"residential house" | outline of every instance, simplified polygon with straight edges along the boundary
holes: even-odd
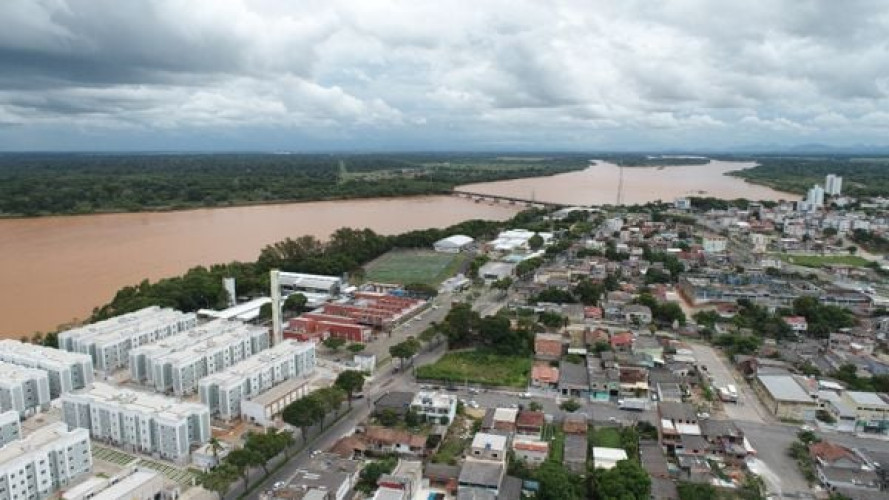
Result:
[[[611,469],[615,467],[619,461],[628,459],[626,451],[622,448],[597,447],[593,447],[593,460],[595,469]]]
[[[486,498],[495,499],[499,493],[505,477],[506,467],[505,462],[485,460],[465,459],[458,480],[458,498]]]
[[[649,325],[652,321],[652,314],[651,309],[647,306],[639,304],[631,304],[624,306],[623,311],[624,318],[627,323],[635,325]]]
[[[611,367],[607,368],[603,367],[602,361],[598,358],[588,356],[587,361],[587,368],[589,380],[590,394],[590,399],[594,401],[607,401],[614,397],[618,397],[620,390],[620,372],[618,368]]]
[[[491,460],[500,462],[504,462],[506,458],[507,445],[508,437],[503,435],[478,432],[474,437],[467,455],[468,456],[478,460]]]
[[[806,318],[803,316],[786,316],[782,318],[785,323],[790,327],[792,331],[799,335],[803,335],[807,332],[808,326]]]
[[[571,363],[566,360],[561,360],[559,368],[559,380],[558,387],[559,391],[563,396],[580,398],[584,399],[588,397],[590,387],[587,369],[585,364],[579,364]]]
[[[523,410],[518,412],[517,418],[515,422],[515,432],[516,436],[524,436],[536,438],[540,438],[545,422],[545,413],[538,411]]]
[[[626,397],[648,397],[649,384],[648,379],[648,369],[636,366],[625,366],[621,365],[619,369],[620,377],[620,395]]]
[[[549,442],[541,441],[517,438],[512,442],[513,453],[516,458],[524,461],[527,466],[532,467],[540,466],[546,459],[549,452]]]
[[[535,356],[537,359],[550,360],[556,360],[560,359],[564,352],[564,340],[561,334],[538,333],[535,337],[534,345],[535,349]]]
[[[844,403],[856,413],[856,428],[865,432],[880,433],[886,434],[889,433],[889,396],[882,394],[866,392],[852,391],[846,391],[842,396]]]
[[[569,434],[586,435],[588,431],[588,427],[587,416],[582,413],[570,413],[565,415],[562,426],[564,434]]]
[[[419,434],[414,434],[405,430],[388,428],[379,426],[369,426],[365,429],[364,437],[367,447],[366,451],[369,453],[384,454],[397,454],[401,456],[414,457],[423,457],[426,453],[426,448],[427,436]]]
[[[560,373],[558,368],[551,366],[548,363],[545,362],[541,363],[535,363],[532,368],[531,379],[531,386],[545,390],[557,390],[559,381]]]
[[[374,403],[373,415],[378,417],[388,411],[390,411],[402,419],[407,413],[415,396],[413,392],[392,391],[386,393],[378,398]]]
[[[614,352],[631,352],[633,347],[634,338],[632,332],[627,331],[611,335],[609,340],[611,347]]]
[[[860,469],[866,465],[866,461],[852,450],[841,445],[826,441],[823,441],[809,445],[809,453],[819,467],[828,467],[850,469]]]
[[[419,391],[413,399],[410,406],[411,410],[426,421],[448,425],[453,421],[456,415],[457,399],[454,395],[425,391]]]

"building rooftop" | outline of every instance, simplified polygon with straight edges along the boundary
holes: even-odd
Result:
[[[307,342],[297,342],[293,340],[287,339],[281,343],[267,350],[262,351],[247,359],[229,367],[222,371],[211,374],[201,379],[200,383],[208,383],[212,382],[224,386],[227,382],[240,381],[259,371],[264,367],[273,366],[282,360],[291,359],[295,356],[314,350],[314,344]]]
[[[504,464],[501,462],[482,460],[467,459],[464,463],[459,476],[459,482],[477,485],[486,485],[494,487],[498,487],[504,471]]]
[[[127,498],[127,494],[131,493],[134,488],[153,480],[159,477],[159,473],[151,470],[137,470],[120,481],[99,492],[90,498],[93,500],[117,500]]]
[[[40,428],[21,439],[13,441],[0,448],[0,466],[16,459],[21,459],[45,446],[58,441],[72,435],[81,435],[85,440],[89,440],[89,435],[88,430],[79,428],[68,432],[68,425],[60,421]]]
[[[566,434],[564,442],[563,461],[566,462],[582,462],[586,461],[588,449],[588,442],[586,436],[580,435]]]
[[[37,378],[48,378],[45,371],[33,368],[29,368],[5,362],[0,361],[0,386],[16,385]]]
[[[889,404],[878,393],[854,391],[847,391],[846,394],[852,402],[858,405],[884,409],[889,409]]]
[[[562,360],[559,367],[559,384],[562,385],[579,386],[585,389],[589,389],[589,375],[585,365],[572,363]]]
[[[35,363],[39,363],[43,366],[51,365],[64,366],[71,364],[89,363],[92,366],[92,360],[91,356],[86,354],[69,352],[47,347],[31,344],[27,344],[14,340],[8,339],[0,340],[0,352],[11,353]]]
[[[479,432],[474,436],[471,446],[473,448],[477,448],[490,449],[496,451],[506,450],[507,436]]]
[[[275,402],[287,395],[309,384],[312,380],[301,377],[289,379],[279,384],[260,394],[249,399],[251,402],[265,406]]]
[[[807,391],[799,384],[793,376],[787,375],[761,375],[757,378],[775,400],[781,401],[792,402],[813,403],[814,401]]]
[[[691,404],[663,401],[658,403],[658,407],[660,412],[661,418],[670,420],[689,421],[696,421],[698,420],[696,409]]]
[[[504,422],[515,423],[517,419],[518,413],[518,409],[510,408],[495,408],[493,415],[493,422]]]
[[[128,410],[151,415],[172,420],[179,420],[197,413],[209,412],[208,408],[202,404],[187,402],[153,393],[139,392],[127,389],[122,389],[100,382],[95,382],[91,388],[74,393],[63,395],[63,399],[86,399],[93,403],[100,403],[120,407]]]

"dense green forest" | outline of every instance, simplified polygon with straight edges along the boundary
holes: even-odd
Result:
[[[570,154],[504,157],[491,154],[336,154],[126,154],[22,154],[0,154],[0,216],[26,216],[181,209],[199,207],[226,206],[279,202],[446,193],[458,184],[525,177],[541,176],[582,169],[588,166],[588,155]]]
[[[843,177],[843,194],[862,196],[884,196],[889,194],[889,157],[810,156],[779,157],[760,156],[756,157],[733,157],[725,159],[757,161],[759,165],[753,168],[736,172],[731,174],[757,184],[765,185],[782,191],[803,194],[816,183],[824,186],[826,174],[836,174]]]

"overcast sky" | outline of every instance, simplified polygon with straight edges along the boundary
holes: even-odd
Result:
[[[0,150],[248,150],[599,149],[726,148],[756,144],[889,144],[889,1],[751,1],[534,1],[228,0],[1,0],[0,11]]]

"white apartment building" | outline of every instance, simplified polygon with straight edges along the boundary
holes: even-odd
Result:
[[[89,429],[93,439],[110,443],[126,450],[149,454],[179,463],[187,463],[191,444],[203,444],[211,438],[209,409],[201,404],[184,402],[160,395],[120,389],[103,383],[95,383],[90,390],[67,394],[62,397],[62,411],[64,420],[69,426]]]
[[[20,419],[18,412],[14,411],[6,411],[0,415],[0,448],[11,442],[21,439],[22,435]]]
[[[162,498],[172,498],[165,495],[164,476],[158,472],[147,469],[126,470],[113,477],[93,477],[62,493],[62,500],[158,500]]]
[[[199,381],[199,392],[202,403],[210,408],[211,414],[227,421],[241,417],[241,402],[259,395],[279,384],[290,379],[308,377],[315,369],[315,343],[285,340],[281,344],[262,352],[223,371],[205,377]]]
[[[269,334],[267,329],[248,325],[235,321],[217,320],[200,327],[166,339],[156,344],[133,349],[130,353],[130,372],[132,380],[148,385],[154,386],[155,390],[162,393],[171,392],[177,395],[188,395],[197,391],[199,380],[208,375],[219,372],[264,350],[269,347]]]
[[[38,369],[19,366],[0,361],[0,411],[16,411],[20,416],[24,417],[42,410],[48,410],[51,402],[49,380],[47,372]]]
[[[89,433],[83,429],[68,430],[65,424],[60,422],[40,428],[25,438],[8,444],[0,449],[0,500],[39,500],[48,497],[59,489],[71,484],[74,480],[92,469],[92,460]]]
[[[825,194],[832,196],[837,196],[841,195],[843,178],[834,174],[829,174],[826,176],[825,189]]]
[[[807,194],[806,203],[809,208],[815,208],[824,206],[824,198],[825,190],[821,186],[816,184],[811,188],[809,189]]]
[[[456,396],[436,392],[420,391],[415,395],[411,405],[411,409],[426,421],[448,425],[453,422],[456,414],[457,400]]]
[[[48,376],[50,392],[50,398],[54,399],[65,393],[84,388],[93,382],[93,367],[92,358],[86,354],[66,352],[56,349],[6,339],[0,341],[0,360],[15,365],[42,370],[46,372]]]
[[[153,343],[194,327],[198,324],[195,313],[187,313],[167,308],[153,306],[144,309],[59,333],[59,349],[67,351],[88,354],[93,358],[95,369],[104,372],[112,371],[126,367],[129,360],[129,351],[134,348]]]

